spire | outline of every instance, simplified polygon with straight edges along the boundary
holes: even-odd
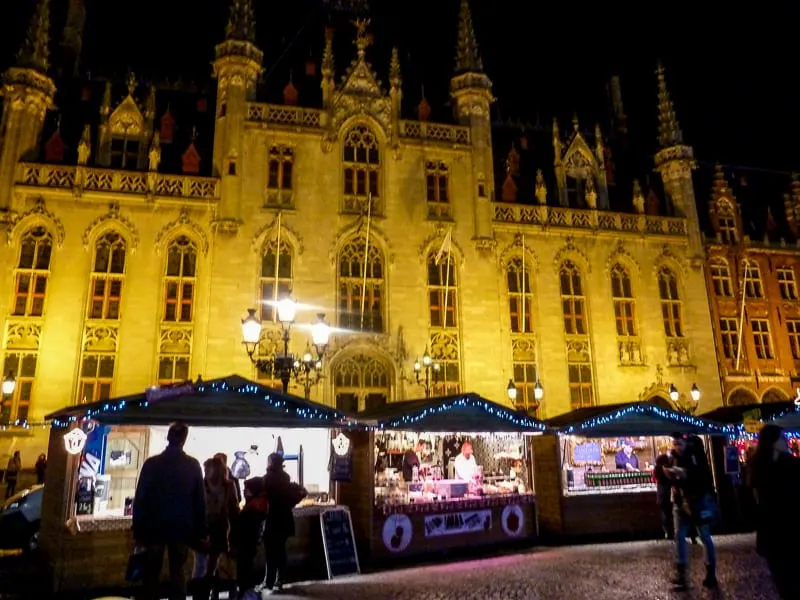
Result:
[[[18,54],[18,66],[24,68],[30,68],[45,74],[49,66],[50,18],[49,0],[39,0],[32,16],[26,38]]]
[[[249,42],[255,45],[255,16],[251,0],[232,0],[230,11],[229,21],[226,28],[226,39],[245,42]]]
[[[402,82],[401,75],[401,68],[399,58],[398,48],[395,46],[392,50],[389,73],[390,75],[390,82],[392,87],[399,88]]]
[[[470,72],[479,73],[483,73],[483,66],[482,61],[479,55],[478,45],[473,27],[471,13],[469,6],[468,0],[461,0],[460,7],[456,51],[455,70],[456,74]]]
[[[683,136],[676,115],[673,103],[667,88],[663,65],[659,61],[656,73],[658,82],[659,139],[660,147],[665,148],[683,144]]]
[[[324,78],[332,78],[335,70],[335,65],[333,51],[333,38],[334,32],[332,28],[326,28],[325,33],[325,44],[322,59],[321,70]]]

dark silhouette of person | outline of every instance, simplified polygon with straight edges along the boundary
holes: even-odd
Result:
[[[656,458],[653,475],[657,488],[657,504],[660,513],[662,526],[666,539],[672,539],[674,536],[674,524],[671,493],[672,493],[672,482],[664,471],[664,468],[670,466],[670,457],[666,454],[661,454]]]
[[[16,493],[16,488],[19,474],[22,468],[20,451],[15,451],[13,455],[8,462],[5,474],[6,488],[5,498],[8,499]]]
[[[167,436],[168,447],[160,454],[146,460],[140,474],[134,498],[132,530],[136,546],[146,553],[142,569],[143,586],[141,598],[145,600],[157,600],[163,597],[159,593],[159,585],[165,550],[168,556],[170,581],[169,600],[186,600],[186,581],[184,569],[190,547],[202,544],[207,534],[203,475],[198,461],[182,451],[188,435],[188,427],[181,423],[174,423],[169,428]]]
[[[43,453],[39,455],[39,456],[35,465],[35,469],[37,480],[37,484],[44,484],[45,480],[46,471],[47,463],[46,455]]]

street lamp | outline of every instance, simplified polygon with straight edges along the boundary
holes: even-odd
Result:
[[[423,386],[425,391],[425,398],[430,398],[432,387],[438,383],[440,372],[440,365],[432,359],[426,346],[423,356],[422,362],[417,358],[414,363],[414,371],[417,384]],[[424,378],[422,375],[424,371]]]
[[[316,358],[311,352],[311,347],[307,344],[306,351],[299,361],[289,351],[290,331],[295,321],[297,310],[297,303],[289,297],[280,299],[276,305],[277,319],[281,327],[281,339],[283,343],[283,353],[269,358],[262,358],[257,355],[257,350],[261,341],[262,325],[256,314],[256,309],[248,309],[248,316],[242,320],[242,333],[243,343],[250,359],[257,369],[270,374],[280,379],[284,393],[288,392],[289,383],[292,377],[303,382],[306,398],[308,398],[311,386],[316,383],[321,375],[322,360],[328,344],[330,328],[324,320],[324,314],[319,312],[317,322],[311,326],[313,346],[316,353]]]
[[[517,397],[517,389],[513,381],[514,380],[510,378],[506,390],[509,398],[513,403]]]
[[[677,410],[685,414],[694,415],[698,408],[701,396],[701,392],[696,383],[692,383],[688,397],[685,393],[681,393],[674,384],[670,384],[669,391],[670,400],[674,403]]]
[[[537,376],[537,378],[533,388],[534,402],[529,406],[535,410],[538,410],[544,395],[544,390]],[[506,389],[508,397],[513,402],[517,399],[518,391],[513,379],[510,379]]]
[[[15,376],[13,371],[9,371],[6,377],[3,379],[1,387],[3,396],[7,397],[13,395],[16,387],[16,381]]]

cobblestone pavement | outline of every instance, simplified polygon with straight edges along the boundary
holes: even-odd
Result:
[[[531,600],[662,600],[675,599],[690,600],[712,598],[723,600],[779,600],[763,563],[754,552],[754,535],[733,535],[717,537],[720,587],[715,593],[702,588],[701,583],[704,573],[702,545],[691,546],[691,589],[686,592],[673,592],[668,580],[672,575],[672,543],[665,541],[653,541],[536,549],[527,553],[375,573],[323,583],[295,584],[279,597],[298,599],[320,598],[339,600],[470,600],[474,599]]]

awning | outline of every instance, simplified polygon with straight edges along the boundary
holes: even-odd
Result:
[[[142,393],[93,403],[67,407],[45,417],[56,427],[66,427],[72,422],[87,419],[110,425],[164,425],[177,421],[196,426],[306,428],[313,427],[342,427],[357,426],[352,417],[326,406],[270,388],[236,375],[207,381],[188,382],[167,387],[154,387]]]
[[[793,402],[777,402],[773,403],[759,403],[744,405],[736,405],[721,407],[701,415],[702,417],[719,423],[736,425],[744,423],[746,414],[755,411],[759,411],[760,419],[765,422],[771,421],[775,418],[794,411],[796,407]]]
[[[547,429],[543,423],[520,412],[486,399],[475,393],[466,393],[448,396],[390,403],[359,413],[358,418],[364,423],[381,429],[423,432],[461,432],[465,433],[498,432],[540,433]]]

